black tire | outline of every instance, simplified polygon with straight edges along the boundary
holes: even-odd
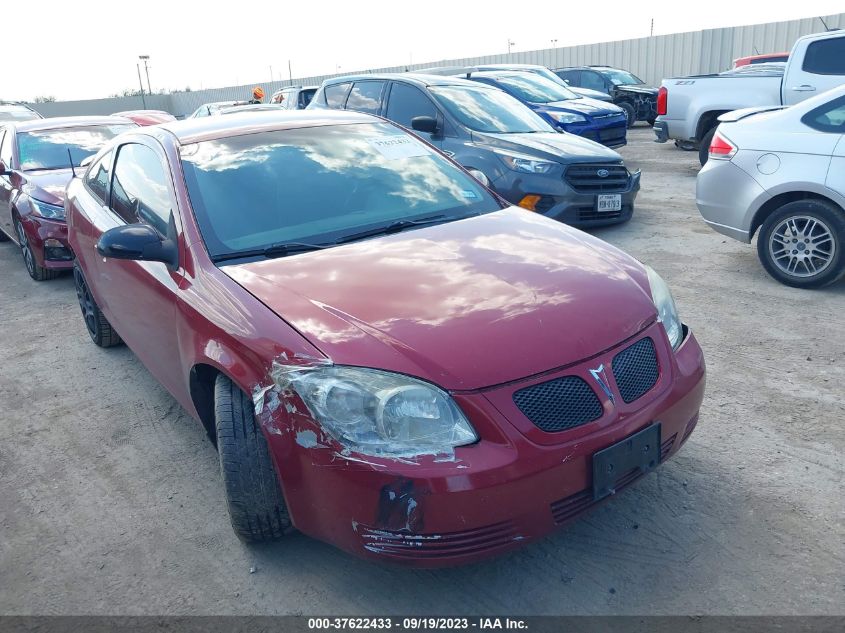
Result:
[[[718,126],[718,122],[703,136],[699,144],[699,160],[702,167],[705,165],[709,157],[709,148]]]
[[[252,399],[226,377],[220,373],[215,380],[214,405],[217,444],[231,523],[236,534],[243,541],[253,543],[277,540],[292,531],[292,525],[264,435],[255,419]]]
[[[77,262],[74,262],[73,273],[77,296],[85,325],[92,341],[97,345],[104,348],[116,346],[124,342],[102,313],[92,295],[82,272]]]
[[[802,200],[785,204],[770,214],[761,227],[757,242],[758,256],[765,269],[773,278],[786,285],[798,288],[817,288],[831,284],[845,275],[845,211],[833,203],[822,200]],[[790,242],[796,247],[790,251],[782,246]],[[797,233],[788,228],[790,220]],[[795,264],[795,271],[791,274],[787,271]],[[812,268],[820,268],[819,272],[812,274]],[[808,238],[815,240],[815,245],[810,241],[804,241]],[[781,257],[776,257],[777,253],[782,253]],[[809,254],[818,254],[811,258]]]
[[[626,101],[619,102],[617,105],[624,110],[626,115],[627,121],[627,127],[630,128],[636,123],[637,119],[637,113],[635,107],[630,103]]]
[[[30,245],[25,232],[18,218],[15,218],[14,222],[16,231],[18,238],[18,244],[28,273],[33,280],[38,281],[50,280],[58,277],[61,271],[53,269],[48,269],[39,265],[36,260],[35,255]]]
[[[656,117],[652,117],[647,120],[647,121],[649,125],[653,127],[656,121]]]

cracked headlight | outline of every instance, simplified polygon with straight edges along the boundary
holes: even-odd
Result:
[[[329,365],[325,366],[294,369],[279,376],[280,386],[292,388],[302,399],[314,419],[339,442],[353,451],[372,456],[412,456],[431,454],[451,453],[455,447],[473,443],[478,439],[475,431],[449,394],[434,385],[400,374],[370,369]]]
[[[650,267],[646,266],[647,273],[653,301],[658,312],[658,319],[662,324],[673,349],[677,350],[683,339],[683,327],[671,292],[665,281]]]
[[[539,160],[527,156],[502,152],[497,152],[501,158],[511,170],[528,173],[543,174],[547,173],[557,164],[552,162]]]
[[[580,123],[586,122],[586,117],[578,114],[567,112],[548,112],[549,116],[557,122],[561,124]]]
[[[65,211],[63,206],[50,204],[30,197],[30,202],[35,215],[46,219],[63,220],[65,219]]]

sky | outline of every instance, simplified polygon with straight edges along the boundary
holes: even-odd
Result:
[[[564,46],[648,36],[654,18],[654,35],[833,14],[845,10],[842,0],[805,0],[801,3],[718,0],[703,2],[647,3],[607,0],[600,3],[534,0],[530,2],[470,2],[431,0],[425,2],[377,1],[326,2],[321,0],[265,2],[251,1],[146,0],[142,2],[87,0],[83,3],[51,0],[22,2],[12,15],[4,11],[2,35],[3,63],[0,67],[0,99],[32,100],[42,95],[64,100],[101,98],[138,87],[137,56],[147,54],[152,91],[210,88],[287,79],[289,60],[294,78],[505,52],[512,41],[511,51],[519,51]]]

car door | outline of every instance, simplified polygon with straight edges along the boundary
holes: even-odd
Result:
[[[430,134],[413,130],[411,126],[413,118],[419,116],[428,116],[436,118],[440,123],[442,128],[444,124],[444,118],[435,104],[430,97],[417,87],[403,82],[393,81],[391,85],[384,116],[388,119],[402,126],[427,141],[438,147],[442,146],[442,136],[434,136]]]
[[[184,278],[182,266],[172,270],[162,262],[148,262],[95,257],[94,278],[88,281],[97,288],[103,311],[118,333],[155,377],[172,392],[177,392],[184,382],[179,361],[179,337],[174,325],[179,287]],[[118,148],[112,164],[108,211],[110,216],[92,228],[92,238],[95,243],[106,229],[116,225],[141,223],[151,225],[162,237],[172,233],[180,244],[181,227],[171,177],[163,152],[151,143],[129,142]]]
[[[11,204],[15,189],[13,182],[13,176],[9,173],[0,175],[0,230],[14,238],[14,232],[12,223]],[[6,166],[7,170],[12,169],[12,160],[13,150],[12,141],[14,137],[14,129],[9,127],[0,129],[0,158]]]
[[[600,73],[590,70],[581,70],[581,80],[579,86],[584,88],[596,90],[607,93],[609,93],[609,91],[606,80]]]
[[[784,105],[792,105],[845,83],[845,35],[823,37],[817,40],[799,41],[790,57],[782,85],[782,99]]]

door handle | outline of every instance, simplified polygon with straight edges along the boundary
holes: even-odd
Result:
[[[810,92],[816,90],[815,86],[805,84],[803,85],[795,86],[789,89],[798,92]]]

